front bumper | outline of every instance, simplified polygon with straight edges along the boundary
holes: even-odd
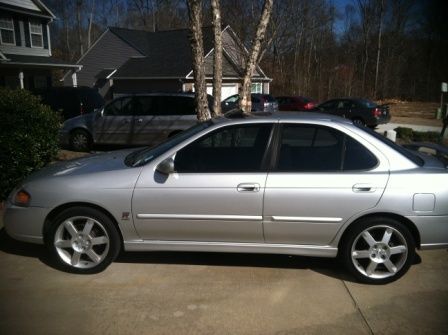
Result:
[[[32,207],[23,207],[15,206],[11,204],[7,204],[4,213],[3,220],[5,229],[9,236],[17,240],[39,244],[43,244],[43,227],[45,219],[50,211],[50,208]]]
[[[420,239],[421,249],[431,249],[448,248],[448,216],[408,216],[407,218],[411,220],[416,226],[418,230],[420,235]]]

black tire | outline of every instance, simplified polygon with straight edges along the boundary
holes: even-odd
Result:
[[[355,125],[366,126],[366,124],[363,119],[359,118],[353,118],[352,121]]]
[[[119,253],[121,248],[121,239],[118,230],[110,218],[104,213],[96,209],[88,207],[73,207],[63,211],[55,217],[45,235],[45,243],[57,267],[67,272],[83,274],[89,274],[101,272],[105,269],[115,260]],[[75,230],[73,230],[67,222],[71,222]],[[90,226],[90,230],[86,230],[86,226]]]
[[[414,239],[408,228],[402,223],[391,218],[379,217],[374,217],[361,220],[348,230],[341,241],[339,257],[349,271],[359,282],[371,284],[384,284],[392,282],[403,276],[409,269],[414,260],[416,247]],[[391,236],[386,239],[386,233]]]
[[[92,141],[91,135],[85,130],[81,129],[74,129],[70,134],[70,139],[69,144],[71,149],[75,151],[85,152],[89,151],[91,147]]]

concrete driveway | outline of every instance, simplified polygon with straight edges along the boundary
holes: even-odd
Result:
[[[369,286],[352,282],[334,260],[281,255],[215,254],[195,253],[125,253],[104,272],[96,275],[75,275],[62,272],[54,268],[47,258],[44,247],[11,240],[2,228],[0,235],[0,334],[241,334],[448,334],[448,254],[446,250],[420,252],[421,262],[413,266],[408,274],[397,282],[384,286]]]

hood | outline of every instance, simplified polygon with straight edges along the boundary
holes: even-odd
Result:
[[[35,172],[29,176],[25,182],[29,182],[44,178],[54,178],[70,176],[79,176],[83,175],[117,171],[120,170],[133,169],[125,165],[124,161],[126,156],[137,149],[127,149],[125,150],[121,150],[89,155],[81,158],[62,162],[53,163],[42,169]]]

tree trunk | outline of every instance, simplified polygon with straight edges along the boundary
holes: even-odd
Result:
[[[213,90],[214,104],[212,113],[213,117],[221,115],[221,102],[222,80],[222,55],[223,51],[222,42],[221,14],[220,4],[220,0],[211,0],[212,11],[212,15],[214,34],[214,52],[213,75]]]
[[[375,81],[374,86],[374,98],[376,99],[378,98],[377,93],[378,93],[377,88],[378,90],[378,82],[379,68],[381,49],[382,28],[383,13],[384,9],[384,5],[383,0],[381,0],[380,3],[379,23],[378,36],[378,37],[377,57],[376,62]]]
[[[193,59],[193,70],[195,90],[195,99],[197,110],[197,117],[200,122],[206,121],[211,118],[210,112],[208,108],[208,103],[206,91],[204,58],[203,42],[202,29],[202,4],[200,0],[187,0],[189,16],[189,22],[191,34],[190,38],[190,42]]]
[[[80,50],[80,55],[82,56],[84,53],[83,41],[82,36],[82,31],[81,12],[83,1],[81,0],[77,0],[76,5],[77,25],[78,38]]]
[[[89,49],[91,45],[92,38],[91,33],[92,35],[93,18],[95,7],[95,0],[92,0],[92,8],[90,14],[88,27],[87,44],[87,49]]]
[[[253,74],[258,62],[261,49],[261,45],[264,39],[266,31],[267,25],[268,25],[273,5],[273,0],[265,0],[264,3],[262,13],[258,25],[255,37],[252,43],[252,48],[250,53],[247,58],[244,75],[242,82],[242,88],[240,94],[240,107],[244,113],[251,113],[251,90],[252,78]]]

